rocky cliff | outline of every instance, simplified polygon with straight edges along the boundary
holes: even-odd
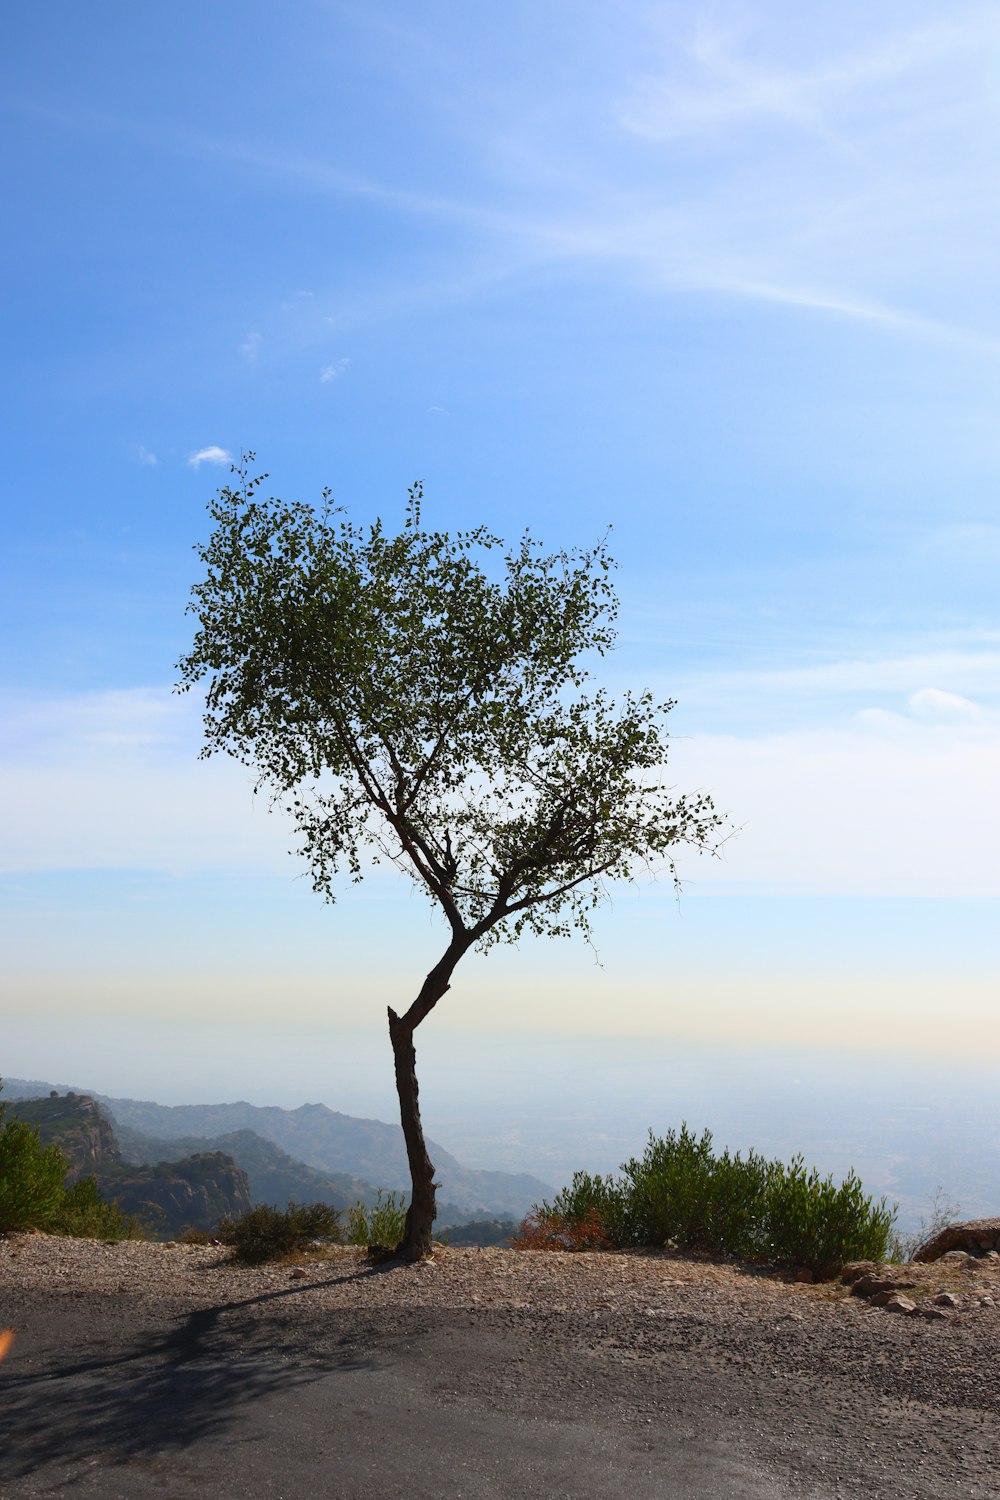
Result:
[[[247,1176],[230,1157],[219,1151],[193,1155],[178,1161],[143,1166],[126,1164],[96,1174],[102,1195],[116,1201],[123,1212],[137,1216],[154,1235],[175,1235],[191,1227],[211,1233],[222,1216],[237,1217],[252,1207]]]
[[[120,1161],[120,1153],[112,1125],[99,1104],[90,1096],[71,1092],[61,1095],[53,1091],[45,1098],[22,1100],[8,1105],[9,1113],[37,1127],[43,1146],[56,1144],[66,1157],[70,1165],[67,1181],[72,1182],[83,1176],[91,1175]]]

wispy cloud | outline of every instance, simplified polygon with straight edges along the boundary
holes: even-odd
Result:
[[[832,117],[842,110],[856,111],[859,96],[876,93],[878,107],[884,111],[887,90],[896,84],[919,86],[921,74],[934,73],[963,57],[976,57],[1000,37],[1000,19],[993,8],[976,8],[949,22],[905,28],[864,47],[849,49],[818,64],[780,67],[748,56],[745,35],[701,21],[686,45],[671,47],[674,63],[668,71],[638,78],[618,109],[622,127],[652,140],[671,140],[707,131],[716,132],[768,119],[833,136]]]
[[[350,364],[350,358],[344,357],[333,363],[325,365],[320,372],[320,382],[327,384],[336,381],[346,372]]]
[[[156,466],[158,463],[158,456],[143,445],[139,444],[136,450],[136,457],[141,464],[149,466]]]
[[[249,362],[255,362],[259,358],[262,342],[262,334],[258,331],[250,331],[240,345],[240,352]]]
[[[987,246],[996,238],[993,151],[1000,111],[988,69],[1000,32],[996,7],[956,4],[943,21],[927,3],[901,24],[876,12],[843,22],[789,28],[781,6],[750,8],[720,0],[708,22],[680,6],[625,4],[612,40],[600,24],[582,25],[575,38],[571,87],[559,71],[543,107],[484,65],[469,73],[461,51],[427,84],[408,65],[417,39],[436,55],[448,46],[432,27],[413,26],[411,36],[370,22],[372,54],[406,79],[414,111],[447,93],[446,129],[425,170],[396,182],[250,135],[229,138],[94,115],[91,128],[126,130],[156,146],[272,178],[288,189],[358,201],[434,227],[445,251],[423,284],[418,271],[401,294],[396,266],[353,302],[354,319],[398,317],[459,286],[458,265],[469,297],[540,268],[604,267],[657,297],[709,294],[796,310],[806,317],[835,317],[884,334],[996,355],[1000,342]],[[462,153],[462,174],[450,171],[454,151]]]
[[[231,460],[231,455],[228,451],[217,445],[211,445],[195,451],[188,459],[188,465],[196,469],[207,463],[219,466],[228,464]]]
[[[880,896],[1000,896],[1000,874],[994,854],[1000,837],[1000,806],[995,795],[996,766],[1000,752],[1000,718],[978,722],[941,719],[933,722],[920,715],[865,713],[835,729],[795,730],[758,736],[697,735],[674,742],[671,775],[679,786],[707,786],[741,831],[727,846],[721,864],[692,870],[692,879],[801,893],[825,892]]]

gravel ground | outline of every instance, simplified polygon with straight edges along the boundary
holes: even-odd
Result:
[[[810,1286],[751,1267],[681,1257],[444,1249],[420,1266],[369,1267],[356,1251],[342,1249],[297,1267],[236,1268],[219,1249],[73,1241],[31,1235],[0,1240],[0,1325],[15,1328],[15,1343],[0,1371],[0,1495],[9,1500],[71,1492],[75,1498],[193,1497],[208,1478],[217,1496],[422,1496],[601,1495],[625,1484],[633,1497],[856,1497],[860,1500],[997,1500],[1000,1495],[1000,1262],[956,1261],[903,1271],[920,1311],[908,1316],[871,1306],[838,1285]],[[949,1290],[957,1305],[940,1309],[932,1299]]]

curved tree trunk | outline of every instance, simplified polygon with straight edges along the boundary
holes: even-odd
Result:
[[[388,1008],[389,1031],[393,1047],[397,1092],[411,1178],[412,1192],[403,1239],[397,1251],[407,1260],[418,1260],[430,1255],[432,1226],[436,1215],[436,1188],[433,1165],[427,1153],[419,1111],[415,1053],[413,1037],[416,1028],[448,990],[451,976],[458,961],[472,944],[473,939],[467,932],[456,935],[443,957],[427,976],[417,998],[402,1018],[392,1008]]]
[[[406,1260],[419,1260],[431,1253],[432,1226],[436,1215],[436,1186],[434,1179],[434,1168],[427,1151],[420,1119],[413,1028],[389,1008],[389,1030],[393,1048],[397,1091],[412,1186],[411,1202],[407,1212],[404,1237],[398,1251]]]

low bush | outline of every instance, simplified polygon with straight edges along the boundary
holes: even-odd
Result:
[[[359,1201],[348,1210],[347,1244],[387,1251],[395,1251],[404,1237],[407,1206],[404,1194],[379,1190],[375,1206],[368,1208]]]
[[[19,1119],[5,1120],[6,1105],[0,1102],[0,1233],[47,1228],[64,1199],[64,1181],[68,1167],[67,1160],[57,1146],[42,1146],[37,1128]]]
[[[515,1249],[572,1251],[609,1250],[615,1248],[614,1243],[596,1208],[592,1208],[577,1221],[548,1209],[535,1209],[522,1223],[512,1243]]]
[[[203,1229],[191,1226],[177,1236],[178,1243],[204,1247],[220,1242]]]
[[[220,1241],[233,1247],[236,1259],[246,1264],[260,1264],[303,1252],[319,1239],[340,1241],[341,1235],[338,1212],[328,1205],[319,1203],[301,1205],[290,1202],[284,1212],[268,1205],[258,1205],[237,1218],[224,1218],[219,1221],[217,1234]]]
[[[839,1187],[796,1157],[787,1167],[779,1161],[768,1161],[756,1153],[714,1155],[710,1131],[698,1137],[685,1126],[658,1139],[651,1131],[643,1156],[624,1163],[618,1178],[578,1173],[552,1203],[544,1202],[525,1221],[519,1242],[523,1248],[599,1248],[602,1236],[612,1247],[659,1246],[795,1263],[822,1277],[833,1275],[847,1260],[887,1258],[896,1211],[865,1195],[859,1179],[852,1171]]]
[[[815,1168],[808,1172],[800,1155],[775,1180],[771,1196],[768,1227],[771,1257],[807,1266],[822,1279],[835,1275],[847,1260],[886,1260],[889,1254],[896,1210],[889,1210],[884,1199],[877,1204],[865,1194],[860,1180],[852,1170],[838,1188],[830,1176],[822,1180]]]
[[[888,1259],[894,1262],[909,1262],[920,1247],[950,1224],[957,1222],[962,1216],[962,1206],[949,1198],[943,1186],[939,1185],[928,1199],[929,1214],[921,1216],[915,1230],[905,1233],[895,1233]]]
[[[137,1216],[124,1214],[117,1204],[103,1199],[95,1178],[83,1178],[64,1191],[62,1200],[46,1227],[52,1234],[109,1241],[133,1240],[144,1238],[144,1229]]]

